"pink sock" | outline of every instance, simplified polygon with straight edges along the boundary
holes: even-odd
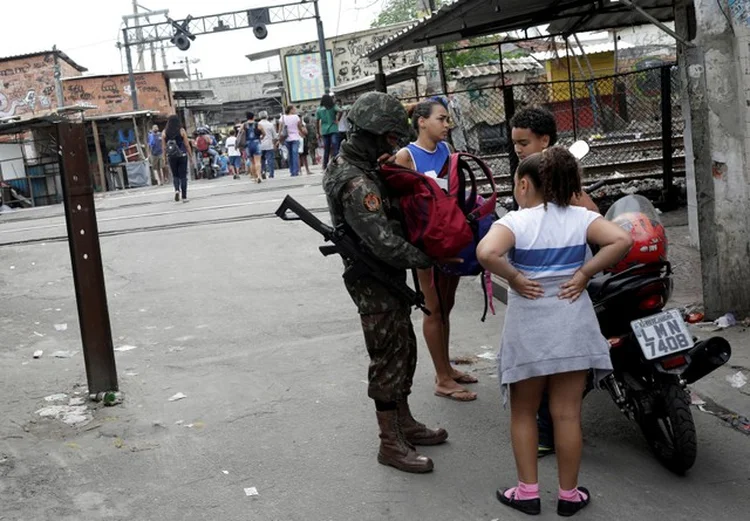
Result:
[[[559,488],[559,499],[571,502],[578,502],[585,501],[589,497],[577,488],[570,490],[564,490],[561,488]]]
[[[538,483],[528,484],[519,481],[518,486],[506,490],[504,494],[506,498],[511,499],[515,493],[515,499],[520,500],[530,500],[539,498],[539,487]]]

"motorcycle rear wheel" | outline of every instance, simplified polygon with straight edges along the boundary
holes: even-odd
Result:
[[[650,448],[660,462],[668,469],[676,474],[683,475],[692,467],[695,461],[697,452],[697,440],[695,426],[690,406],[690,397],[686,389],[676,383],[663,383],[654,399],[653,413],[642,418],[639,424]]]

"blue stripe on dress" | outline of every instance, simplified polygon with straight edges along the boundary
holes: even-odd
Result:
[[[548,268],[552,269],[563,265],[565,269],[583,262],[586,254],[586,244],[556,248],[532,249],[524,249],[514,248],[511,257],[512,261],[517,265],[533,271],[537,271],[541,268]]]

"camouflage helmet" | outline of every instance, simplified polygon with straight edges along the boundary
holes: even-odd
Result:
[[[359,97],[352,106],[348,114],[348,119],[355,129],[363,130],[375,135],[395,134],[401,139],[407,139],[411,136],[406,109],[395,97],[381,92],[369,92]]]

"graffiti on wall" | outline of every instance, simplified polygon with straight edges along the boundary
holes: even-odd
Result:
[[[51,54],[28,60],[8,61],[0,65],[0,118],[5,118],[27,114],[34,115],[51,108],[55,100],[53,68],[54,60]]]
[[[729,8],[733,18],[736,22],[744,24],[750,27],[750,3],[747,2],[747,0],[729,0]]]
[[[132,92],[127,75],[123,75],[92,78],[81,77],[64,80],[64,92],[66,103],[83,103],[96,105],[98,109],[87,111],[87,114],[94,115],[110,114],[132,110]],[[140,104],[147,109],[167,113],[171,111],[171,104],[165,80],[161,73],[135,74],[135,82]]]

